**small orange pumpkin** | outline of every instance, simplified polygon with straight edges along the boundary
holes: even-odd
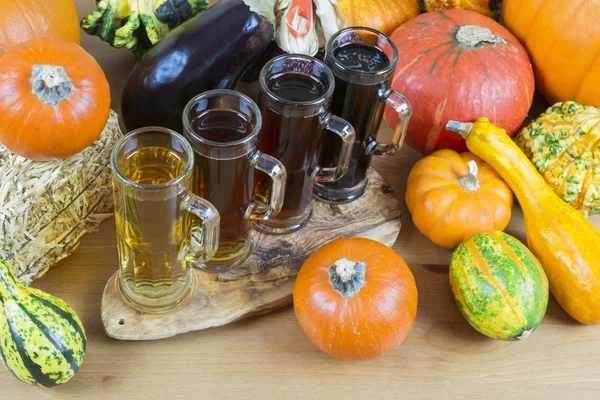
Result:
[[[418,0],[364,0],[360,1],[344,0],[337,0],[340,12],[344,19],[347,27],[358,26],[363,26],[372,28],[380,31],[388,35],[392,34],[396,28],[410,19],[416,17],[420,13]]]
[[[79,44],[80,38],[79,22],[76,8],[72,0],[0,0],[0,56],[14,46],[37,37],[58,37],[69,40]]]
[[[37,161],[42,161],[65,158],[78,153],[95,141],[102,132],[108,119],[110,110],[110,89],[104,73],[94,58],[78,45],[70,41],[53,38],[37,38],[11,48],[0,60],[0,143],[16,154]]]
[[[411,171],[408,180],[406,195],[406,204],[417,229],[439,246],[451,249],[455,248],[474,234],[496,230],[503,231],[510,221],[513,195],[509,187],[490,166],[468,151],[460,154],[452,150],[444,149],[435,152],[417,162]]]
[[[299,323],[314,344],[327,354],[337,358],[355,360],[376,358],[392,351],[401,343],[410,331],[416,314],[418,297],[414,277],[403,259],[387,246],[369,239],[357,238],[341,238],[325,244],[308,258],[299,272],[293,292],[294,309]]]

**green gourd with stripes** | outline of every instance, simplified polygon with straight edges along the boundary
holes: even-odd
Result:
[[[494,339],[507,340],[521,340],[525,338],[537,328],[545,314],[548,302],[549,290],[547,277],[539,262],[526,246],[513,237],[502,232],[495,231],[476,234],[457,248],[452,257],[449,274],[452,292],[459,310],[468,322],[481,333]]]
[[[52,387],[69,381],[74,375],[82,364],[86,349],[86,336],[81,322],[71,307],[63,300],[37,289],[27,287],[19,282],[6,262],[0,261],[0,357],[8,370],[18,379],[26,383],[42,387]]]

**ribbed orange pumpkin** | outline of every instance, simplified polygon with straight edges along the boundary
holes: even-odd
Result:
[[[416,228],[436,244],[443,247],[453,249],[475,234],[496,230],[503,231],[510,221],[513,195],[509,187],[489,165],[471,153],[467,152],[460,154],[452,150],[439,150],[417,162],[409,175],[406,194],[406,203]]]
[[[54,38],[37,38],[11,48],[0,60],[0,142],[14,153],[32,160],[41,161],[66,158],[81,151],[96,140],[102,132],[108,119],[110,110],[110,89],[104,73],[94,58],[78,45],[66,40]]]
[[[427,12],[439,10],[445,10],[455,8],[474,11],[497,20],[499,17],[500,5],[501,1],[493,0],[420,0],[422,11]]]
[[[364,26],[379,30],[384,33],[389,35],[399,26],[410,19],[416,17],[419,13],[419,7],[418,0],[338,0],[339,9],[346,22],[346,26]]]
[[[9,48],[37,37],[59,37],[80,44],[80,30],[77,12],[72,0],[0,0],[0,57],[4,54]]]
[[[526,47],[533,63],[537,87],[551,105],[559,101],[574,101],[586,105],[600,106],[600,2],[585,0],[566,1],[562,0],[503,0],[503,19],[506,26]]]

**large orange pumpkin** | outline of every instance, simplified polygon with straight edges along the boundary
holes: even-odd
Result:
[[[37,38],[11,48],[0,60],[0,142],[13,152],[21,156],[38,161],[66,158],[81,151],[96,140],[102,132],[108,119],[110,108],[110,92],[108,83],[102,70],[93,57],[75,43],[63,39],[47,38]]]
[[[416,17],[419,13],[419,7],[418,0],[363,0],[359,1],[351,0],[338,0],[337,2],[342,16],[345,20],[347,27],[356,26],[364,26],[376,29],[388,35],[392,33],[396,28],[410,19]]]
[[[9,48],[37,37],[58,37],[79,43],[80,39],[80,30],[77,12],[72,0],[0,0],[0,57],[4,54]]]
[[[505,25],[527,48],[533,63],[538,88],[551,105],[559,101],[575,101],[579,103],[600,106],[600,2],[585,0],[566,1],[562,0],[504,0],[503,5],[503,17]]]
[[[483,115],[506,130],[509,135],[514,135],[521,126],[533,101],[534,87],[533,72],[529,58],[524,48],[508,30],[492,19],[472,11],[453,9],[445,11],[425,13],[400,26],[391,37],[398,48],[399,58],[392,84],[393,89],[404,95],[412,103],[413,113],[405,142],[422,153],[430,153],[441,148],[449,148],[459,152],[467,151],[464,140],[460,135],[445,129],[448,120],[473,121]],[[397,114],[389,106],[386,110],[386,121],[392,126],[396,126]]]
[[[404,339],[411,329],[416,313],[418,296],[414,278],[406,263],[390,248],[373,240],[358,238],[342,238],[325,244],[307,259],[299,272],[293,293],[294,309],[300,325],[316,346],[329,355],[344,359],[372,359],[393,351]]]

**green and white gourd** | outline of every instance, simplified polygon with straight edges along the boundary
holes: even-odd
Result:
[[[6,262],[0,260],[0,356],[7,369],[18,379],[26,383],[42,387],[52,387],[69,381],[79,369],[83,361],[86,350],[86,336],[81,322],[72,308],[63,300],[37,289],[27,287],[19,282]]]

